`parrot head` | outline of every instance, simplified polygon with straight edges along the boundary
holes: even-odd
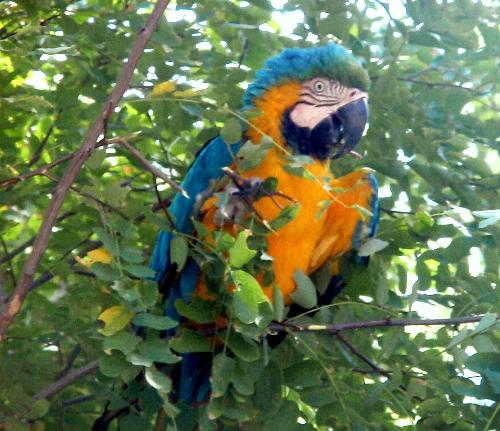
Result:
[[[353,150],[363,135],[368,120],[367,95],[369,77],[357,59],[337,44],[331,43],[325,46],[308,48],[289,48],[267,61],[245,93],[244,100],[246,107],[257,108],[260,115],[268,125],[265,132],[297,153],[310,156],[320,160],[335,159]]]

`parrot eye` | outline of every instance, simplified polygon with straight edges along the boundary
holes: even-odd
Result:
[[[325,88],[325,84],[321,81],[316,81],[314,84],[314,90],[318,93],[319,93],[323,92]]]

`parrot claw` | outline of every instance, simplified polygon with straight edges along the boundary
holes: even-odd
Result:
[[[295,203],[294,199],[278,191],[272,191],[266,189],[265,181],[258,177],[244,178],[239,175],[228,167],[222,168],[223,173],[231,179],[232,183],[226,189],[226,193],[231,196],[216,213],[216,223],[220,225],[229,222],[241,222],[250,211],[258,217],[260,221],[266,223],[266,221],[255,207],[253,203],[264,197],[269,197],[278,208],[282,211],[283,207],[275,198],[277,196],[286,199]]]

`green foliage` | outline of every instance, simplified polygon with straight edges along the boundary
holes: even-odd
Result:
[[[365,156],[361,161],[346,156],[333,164],[337,176],[363,165],[373,169],[381,187],[382,216],[377,239],[363,246],[361,254],[371,256],[368,269],[344,260],[340,265],[348,285],[332,306],[290,320],[295,324],[323,324],[388,318],[447,317],[486,314],[476,325],[362,329],[342,334],[379,369],[371,367],[334,333],[293,333],[272,350],[274,336],[264,330],[272,319],[282,321],[288,311],[277,288],[271,306],[252,274],[266,269],[266,284],[274,282],[264,236],[288,224],[300,210],[300,205],[287,205],[276,219],[264,222],[253,217],[238,236],[216,231],[208,244],[186,235],[174,235],[170,258],[182,269],[190,255],[203,267],[208,293],[218,297],[218,303],[176,301],[177,312],[202,326],[214,322],[224,311],[229,326],[208,339],[191,327],[172,337],[159,337],[162,332],[175,330],[176,323],[163,315],[162,299],[147,265],[158,229],[171,230],[172,222],[157,202],[174,196],[167,184],[152,185],[151,174],[120,145],[111,144],[96,150],[76,180],[53,231],[34,286],[0,349],[0,428],[15,430],[90,429],[107,402],[110,410],[132,406],[110,429],[153,430],[160,411],[164,411],[167,430],[250,429],[303,431],[318,430],[492,430],[500,428],[500,389],[498,313],[499,174],[498,11],[489,2],[416,0],[408,2],[289,0],[278,14],[270,1],[180,0],[170,5],[134,74],[130,88],[108,122],[107,137],[125,137],[150,161],[180,183],[201,144],[221,132],[229,144],[238,140],[246,126],[238,113],[243,90],[265,59],[288,46],[307,46],[312,41],[338,40],[364,61],[372,81],[370,93],[370,128],[357,150]],[[0,2],[0,302],[12,292],[53,191],[68,163],[59,163],[47,173],[18,181],[8,181],[74,153],[106,100],[153,3],[115,0]],[[170,370],[189,351],[214,352],[210,402],[196,408],[172,404]],[[46,398],[34,396],[68,373],[98,359],[99,369]],[[297,273],[296,303],[311,307],[317,303],[310,286],[322,277]],[[273,144],[265,137],[261,146],[245,143],[240,167],[251,170]],[[291,157],[288,170],[309,179],[306,157]],[[305,16],[291,34],[279,24],[300,10]],[[198,237],[210,236],[198,222]],[[162,83],[154,97],[149,97],[152,86]]]

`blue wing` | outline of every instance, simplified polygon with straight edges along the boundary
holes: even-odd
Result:
[[[370,183],[373,193],[370,204],[370,210],[372,214],[368,222],[362,221],[359,222],[353,237],[352,243],[353,251],[353,260],[358,263],[368,265],[369,257],[364,256],[364,257],[358,255],[357,252],[360,248],[363,241],[374,236],[378,225],[380,214],[380,208],[378,194],[379,187],[376,178],[372,173],[368,173],[367,178]]]
[[[189,197],[186,197],[179,193],[175,197],[169,209],[171,215],[175,221],[175,227],[178,232],[189,233],[193,230],[191,216],[197,196],[209,187],[211,181],[222,177],[221,168],[231,164],[242,143],[241,142],[231,145],[226,144],[221,137],[216,137],[210,141],[199,151],[182,184]],[[178,288],[171,290],[167,303],[167,314],[177,318],[173,304],[176,298],[181,297],[188,299],[193,290],[199,275],[199,270],[194,262],[189,261],[182,272]],[[172,232],[161,231],[158,235],[150,266],[156,273],[156,281],[160,283],[171,265],[169,257]]]
[[[182,184],[189,197],[186,197],[179,193],[175,197],[169,209],[171,215],[175,221],[175,228],[177,232],[190,233],[193,228],[191,216],[196,201],[196,197],[210,186],[211,181],[222,177],[222,168],[231,164],[242,143],[241,142],[231,145],[226,144],[219,136],[210,141],[199,151]],[[188,353],[182,355],[183,359],[175,371],[174,384],[179,399],[189,404],[193,402],[205,399],[210,389],[209,377],[210,373],[211,353]],[[178,281],[169,286],[168,297],[166,303],[166,315],[177,320],[180,318],[175,308],[175,299],[182,298],[185,302],[189,302],[192,293],[196,287],[200,274],[199,268],[192,259],[188,259]],[[150,266],[156,273],[156,281],[160,284],[171,265],[169,257],[172,232],[161,231],[158,235]]]

